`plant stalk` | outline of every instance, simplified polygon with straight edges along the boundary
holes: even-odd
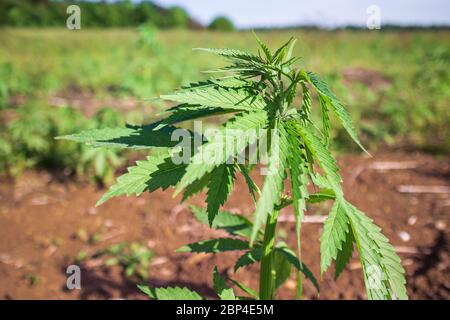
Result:
[[[268,215],[264,233],[264,236],[262,248],[262,256],[260,266],[260,283],[259,292],[260,300],[272,300],[274,297],[274,287],[273,264],[273,252],[275,240],[275,233],[276,227],[279,211],[277,210]]]

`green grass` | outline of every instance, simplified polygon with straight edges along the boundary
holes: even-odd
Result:
[[[21,114],[11,103],[12,97],[23,96],[27,97],[25,107],[34,112],[51,109],[48,105],[49,97],[58,96],[75,89],[84,92],[93,92],[95,98],[135,99],[154,112],[163,106],[162,102],[150,99],[195,79],[209,77],[199,71],[221,66],[221,59],[189,49],[196,47],[231,47],[255,51],[254,38],[251,32],[219,32],[174,30],[170,31],[123,29],[87,29],[76,31],[61,29],[5,29],[0,29],[0,126],[0,159],[8,158],[8,147],[3,147],[10,138],[9,129],[10,114]],[[444,153],[450,151],[450,72],[450,31],[396,31],[389,32],[367,31],[286,31],[259,32],[260,37],[274,49],[291,36],[299,38],[294,54],[301,57],[300,63],[322,75],[346,104],[357,126],[364,144],[373,150],[383,145],[403,146]],[[375,78],[386,79],[388,86],[375,90],[362,83],[345,81],[344,73],[358,68],[371,71]],[[341,129],[336,129],[332,133],[340,150],[350,151],[349,140]],[[21,150],[14,150],[17,157]],[[44,150],[55,150],[50,146]],[[10,165],[2,163],[0,167]],[[28,143],[20,141],[19,145]]]

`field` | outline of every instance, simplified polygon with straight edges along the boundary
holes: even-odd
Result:
[[[128,164],[145,156],[140,152],[95,150],[52,138],[88,128],[147,123],[169,106],[157,99],[158,95],[209,74],[200,72],[222,66],[221,59],[191,49],[198,47],[231,47],[255,51],[254,38],[251,32],[163,31],[142,28],[138,30],[122,29],[69,31],[57,29],[0,29],[0,234],[0,298],[140,298],[134,283],[148,280],[155,285],[187,285],[207,295],[212,296],[210,275],[214,264],[228,265],[229,256],[186,255],[173,252],[180,245],[204,238],[211,230],[194,222],[190,210],[166,193],[159,192],[136,199],[118,198],[96,209],[94,204],[119,172],[123,172]],[[298,39],[296,54],[302,58],[299,63],[322,75],[347,105],[363,142],[373,155],[373,159],[362,155],[335,123],[332,135],[336,145],[334,149],[343,168],[344,188],[350,199],[377,221],[397,249],[407,271],[408,291],[411,298],[436,299],[449,298],[448,217],[450,210],[450,161],[450,31],[402,31],[390,32],[293,30],[262,32],[258,35],[275,49],[293,35]],[[130,265],[129,261],[108,265],[103,258],[94,256],[97,251],[122,242],[135,242],[154,252],[148,274],[125,276],[121,269]],[[334,298],[359,299],[365,296],[357,258],[353,257],[349,267],[336,284],[328,274],[321,283],[321,299]],[[321,228],[320,217],[328,211],[326,207],[315,205],[303,239],[304,258],[318,277],[318,240]],[[240,180],[226,209],[251,216],[251,198],[239,191],[245,187]],[[65,290],[65,266],[79,261],[83,271],[82,290]],[[257,280],[251,268],[239,274],[239,280],[252,285]],[[287,242],[294,242],[292,222],[284,221],[282,227]],[[291,280],[283,288],[280,298],[292,298],[296,294]],[[426,193],[405,192],[405,186],[428,186]],[[317,298],[313,287],[305,286],[305,296],[310,299]],[[200,195],[191,202],[201,204]]]

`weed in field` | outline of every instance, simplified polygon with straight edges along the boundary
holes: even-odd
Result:
[[[30,287],[33,287],[39,284],[41,280],[39,276],[33,273],[26,273],[24,277]]]
[[[157,28],[151,24],[147,23],[149,24],[144,24],[138,27],[139,36],[138,39],[138,45],[142,47],[147,48],[153,53],[157,53],[161,48],[161,44],[158,40]]]
[[[109,246],[105,249],[100,249],[90,256],[86,250],[82,250],[77,254],[76,261],[80,263],[90,260],[100,261],[99,263],[104,267],[109,268],[113,266],[119,266],[122,268],[124,275],[128,278],[135,278],[140,281],[148,279],[150,264],[154,256],[153,252],[143,245],[137,242],[124,242]]]
[[[12,64],[7,62],[3,63],[0,63],[0,110],[10,106],[10,100],[13,94],[22,93],[29,89],[29,82],[25,74],[20,70],[16,70]]]
[[[10,112],[11,120],[0,123],[0,170],[14,176],[20,175],[25,169],[34,167],[43,168],[65,169],[76,173],[81,176],[87,174],[91,176],[96,182],[107,184],[114,179],[114,169],[123,163],[123,158],[117,150],[111,149],[92,149],[81,145],[64,143],[54,139],[55,136],[89,128],[99,128],[123,125],[123,118],[118,112],[108,108],[100,109],[92,119],[86,118],[81,112],[69,107],[58,108],[50,107],[40,103],[30,103],[22,107]]]
[[[144,280],[148,279],[149,275],[148,270],[150,266],[150,263],[153,257],[153,252],[144,246],[136,242],[133,242],[129,244],[123,243],[112,246],[105,251],[105,255],[109,256],[105,263],[106,266],[120,265],[124,268],[124,273],[127,277],[131,277],[135,275],[139,277]]]
[[[275,298],[277,289],[289,276],[293,268],[297,275],[297,295],[301,299],[303,275],[317,286],[317,281],[301,259],[301,224],[308,202],[334,201],[333,206],[324,224],[320,247],[322,275],[335,260],[335,278],[339,276],[350,259],[355,243],[360,258],[368,299],[407,299],[404,270],[394,249],[372,220],[345,199],[338,167],[330,151],[330,113],[335,114],[349,135],[362,149],[349,113],[323,80],[316,74],[294,66],[298,59],[293,56],[295,40],[291,39],[274,52],[258,39],[260,51],[257,55],[233,49],[199,49],[228,58],[232,65],[212,71],[226,76],[188,85],[172,94],[160,96],[164,99],[180,103],[168,110],[168,115],[160,121],[148,125],[93,130],[67,136],[63,138],[99,147],[103,146],[140,149],[157,148],[156,152],[146,159],[129,168],[100,200],[100,204],[115,196],[136,194],[176,186],[175,193],[184,191],[183,201],[204,189],[208,189],[206,199],[207,207],[205,211],[195,210],[197,218],[213,227],[226,230],[232,237],[206,240],[184,246],[180,251],[214,253],[230,251],[245,251],[235,266],[235,270],[255,262],[260,262],[259,290],[255,291],[236,282],[232,282],[247,293],[249,298],[265,300]],[[224,204],[232,190],[235,177],[239,173],[243,175],[255,204],[253,223],[241,216],[220,212],[219,208]],[[223,114],[233,114],[214,135],[203,136],[201,145],[195,146],[199,133],[178,129],[174,125],[185,121]],[[297,250],[292,250],[285,243],[276,241],[278,215],[281,209],[293,204],[296,222]],[[199,294],[186,288],[149,288],[141,285],[142,290],[154,299],[201,299]],[[214,269],[214,286],[220,299],[234,299],[238,298]],[[261,190],[250,177],[250,173],[255,167],[254,160],[265,165],[265,176]],[[321,114],[320,125],[310,116],[313,105],[312,90],[317,94]],[[172,140],[174,133],[190,137],[187,147]],[[285,180],[290,181],[292,197],[284,189]],[[307,185],[314,185],[318,191],[310,195]],[[297,105],[295,98],[301,91],[301,104]],[[246,150],[253,148],[254,153],[246,154]],[[236,131],[241,140],[236,144]],[[230,149],[227,138],[234,142]],[[317,172],[315,163],[322,169]],[[176,162],[181,158],[188,162]],[[190,147],[193,139],[194,149]]]
[[[100,184],[110,184],[114,178],[115,169],[125,162],[121,155],[120,151],[114,148],[87,148],[83,147],[81,154],[76,170],[77,174],[81,176],[86,172],[91,172],[91,176],[94,181]],[[101,108],[90,121],[91,127],[100,128],[115,127],[113,126],[123,125],[123,120],[120,113],[110,108]]]

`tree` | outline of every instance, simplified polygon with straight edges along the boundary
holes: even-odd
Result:
[[[173,6],[175,7],[171,7],[168,11],[168,17],[169,23],[168,27],[183,28],[187,27],[189,23],[189,16],[187,12],[182,8],[177,6]]]
[[[210,22],[209,29],[213,30],[222,31],[231,31],[235,30],[235,28],[233,23],[231,20],[224,16],[218,16],[220,17],[216,17],[211,23]]]

